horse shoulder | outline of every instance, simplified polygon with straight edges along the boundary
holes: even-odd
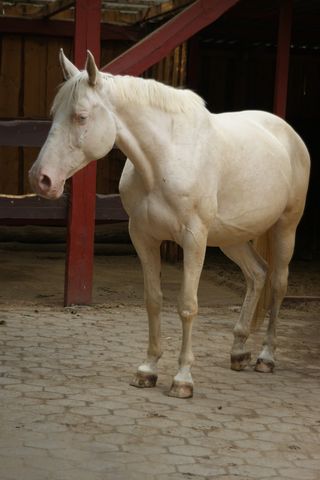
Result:
[[[122,203],[124,208],[128,214],[130,216],[134,206],[140,203],[142,199],[146,194],[145,189],[143,182],[130,159],[127,159],[125,163],[124,168],[121,175],[119,185],[119,191]]]

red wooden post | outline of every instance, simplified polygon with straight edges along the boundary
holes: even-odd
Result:
[[[278,37],[277,54],[276,67],[275,84],[274,105],[273,109],[276,114],[285,119],[286,113],[287,97],[289,68],[290,46],[292,21],[293,5],[292,0],[282,0],[279,17]]]
[[[92,162],[84,169],[78,172],[71,180],[71,186],[69,212],[67,250],[65,281],[65,294],[64,305],[79,304],[90,304],[92,296],[93,262],[94,254],[95,203],[96,199],[96,162]],[[100,32],[101,10],[101,0],[76,0],[75,34],[74,47],[74,60],[77,67],[83,70],[88,49],[93,53],[98,64],[100,57]]]

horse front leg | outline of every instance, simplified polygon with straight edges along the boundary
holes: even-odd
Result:
[[[181,398],[189,398],[193,396],[193,381],[191,373],[191,367],[194,361],[194,356],[192,350],[192,327],[193,321],[198,311],[198,306],[197,295],[199,282],[205,256],[207,238],[205,233],[199,232],[194,233],[188,230],[183,241],[184,261],[184,269],[182,286],[178,301],[178,310],[182,324],[182,343],[179,358],[179,367],[178,372],[174,378],[171,388],[168,394],[171,396]]]
[[[161,268],[160,247],[160,243],[145,234],[142,235],[135,227],[130,224],[130,235],[142,265],[144,280],[144,293],[149,325],[149,341],[146,360],[139,366],[134,377],[130,383],[130,385],[141,388],[149,388],[155,386],[158,378],[157,371],[157,363],[162,354],[160,342],[161,319],[162,295],[160,280]]]

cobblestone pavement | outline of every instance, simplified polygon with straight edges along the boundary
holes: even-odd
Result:
[[[259,374],[250,369],[240,373],[229,370],[229,355],[232,339],[232,329],[239,311],[238,305],[202,306],[194,328],[194,351],[196,360],[193,370],[195,393],[193,399],[181,400],[165,396],[176,370],[180,338],[180,324],[172,304],[165,305],[163,317],[163,337],[164,355],[160,362],[158,383],[155,389],[138,389],[129,386],[130,378],[144,356],[147,335],[145,312],[141,304],[128,302],[124,304],[106,304],[101,306],[64,309],[58,306],[32,303],[14,306],[4,303],[0,304],[0,416],[0,480],[201,480],[206,479],[247,480],[320,480],[320,349],[319,316],[316,309],[288,308],[282,309],[276,370],[274,374]],[[258,353],[262,334],[254,334],[250,340],[254,356]]]

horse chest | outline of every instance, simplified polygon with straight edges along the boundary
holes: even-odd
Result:
[[[180,229],[177,213],[173,207],[160,195],[155,193],[151,193],[141,197],[139,203],[131,214],[131,220],[139,224],[140,228],[145,231],[149,231],[152,235],[161,239],[167,238],[168,239],[174,239],[175,233]]]

